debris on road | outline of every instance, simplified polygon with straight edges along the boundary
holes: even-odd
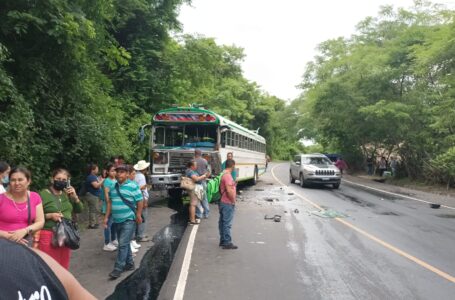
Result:
[[[264,191],[264,189],[257,188],[257,189],[254,190],[256,191]]]
[[[271,217],[270,217],[267,215],[265,215],[264,219],[267,220],[274,220],[274,222],[280,222],[281,220],[281,216],[279,215],[275,215]]]
[[[348,216],[344,214],[331,209],[326,209],[328,210],[312,211],[311,213],[317,216],[324,218],[344,218]]]
[[[295,194],[291,192],[289,193],[287,194],[289,195],[293,195]]]
[[[430,207],[434,209],[438,209],[442,206],[440,204],[432,203],[430,203]]]
[[[299,211],[300,210],[296,209],[295,208],[294,213],[299,213]]]

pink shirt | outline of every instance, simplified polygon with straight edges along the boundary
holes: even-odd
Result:
[[[233,201],[230,199],[226,191],[226,187],[228,186],[232,186],[234,189],[234,199],[236,198],[236,194],[235,181],[234,181],[232,176],[231,173],[224,173],[226,174],[222,175],[220,186],[220,193],[222,194],[221,201],[222,202],[228,204],[235,204],[235,200]]]
[[[28,226],[28,216],[27,201],[23,203],[13,203],[13,200],[7,197],[6,194],[0,194],[0,230],[5,231],[13,231],[24,228]],[[30,222],[32,225],[36,217],[36,207],[43,202],[42,201],[38,193],[30,192],[30,199],[31,215]]]

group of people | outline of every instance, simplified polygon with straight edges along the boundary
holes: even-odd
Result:
[[[232,152],[227,154],[227,158],[222,165],[222,173],[219,187],[219,191],[221,196],[219,203],[219,227],[220,239],[219,246],[223,249],[237,249],[238,247],[232,243],[231,231],[235,208],[236,198],[236,176],[235,163]],[[185,175],[193,181],[195,188],[187,191],[190,197],[189,210],[189,225],[199,225],[201,218],[209,218],[210,209],[207,198],[207,181],[211,174],[208,168],[208,164],[206,159],[202,158],[202,153],[199,149],[195,149],[195,158],[187,163],[187,168]]]
[[[101,199],[101,213],[103,214],[104,240],[103,251],[117,251],[117,256],[113,271],[109,275],[110,278],[115,279],[121,276],[124,271],[133,270],[135,267],[133,259],[141,246],[140,243],[150,241],[145,231],[145,223],[148,218],[147,210],[149,195],[148,188],[145,175],[150,164],[143,160],[139,161],[134,165],[129,165],[125,163],[122,157],[116,157],[104,168],[102,176],[98,176],[99,172],[98,166],[94,164],[90,165],[88,169],[88,174],[84,182],[85,192],[85,198],[88,204],[89,223],[88,228],[93,229],[99,228],[98,209],[98,205]]]
[[[385,172],[389,169],[392,176],[396,176],[397,169],[398,165],[398,163],[397,159],[393,156],[390,157],[390,161],[387,161],[385,157],[381,156],[379,160],[375,164],[374,157],[372,156],[368,156],[366,161],[367,165],[367,171],[368,175],[372,176],[375,172],[375,166],[378,171],[380,177],[384,176],[384,172]]]
[[[147,208],[149,195],[145,175],[150,164],[143,160],[134,165],[126,165],[122,157],[117,157],[110,162],[103,171],[103,175],[99,176],[100,169],[95,163],[88,166],[87,174],[79,195],[70,182],[70,174],[66,169],[60,168],[53,170],[49,185],[38,192],[30,191],[32,176],[28,169],[20,166],[12,168],[5,162],[0,161],[0,240],[8,240],[13,243],[25,245],[43,252],[54,259],[62,269],[69,270],[72,249],[56,244],[56,225],[64,219],[71,219],[87,205],[89,219],[88,229],[96,229],[100,227],[98,205],[102,203],[101,212],[104,216],[102,222],[104,229],[104,251],[117,251],[117,257],[113,270],[108,276],[113,279],[120,277],[123,272],[135,268],[133,257],[140,247],[140,243],[150,241],[145,232],[144,222],[148,221]],[[220,219],[219,217],[220,246],[224,249],[238,249],[232,242],[231,230],[236,200],[236,175],[233,153],[229,153],[223,164],[219,189],[221,197],[219,203]],[[190,191],[189,225],[198,225],[203,218],[209,218],[210,208],[207,198],[207,180],[211,177],[210,167],[200,150],[195,149],[195,158],[188,163],[186,174],[199,188],[201,192],[199,196]]]
[[[37,193],[29,190],[31,182],[31,174],[29,170],[23,167],[17,167],[11,168],[8,163],[0,160],[0,248],[2,253],[0,263],[1,267],[8,272],[1,272],[0,279],[2,283],[2,295],[8,298],[29,299],[49,299],[53,298],[64,299],[96,299],[86,291],[68,271],[70,255],[70,249],[66,247],[55,247],[52,241],[54,225],[63,218],[71,218],[72,211],[81,212],[83,205],[75,191],[69,184],[69,173],[64,169],[57,169],[52,172],[51,183]],[[30,247],[24,247],[20,245],[26,245]],[[32,252],[31,247],[36,249]],[[22,280],[17,280],[18,276]]]
[[[71,220],[74,214],[83,212],[84,205],[70,182],[70,174],[66,169],[58,168],[52,171],[50,185],[37,192],[30,191],[32,176],[28,169],[20,166],[12,168],[5,161],[0,161],[0,238],[38,249],[53,258],[62,267],[68,271],[70,263],[71,248],[56,242],[56,226],[64,219]],[[118,251],[114,270],[110,273],[110,278],[118,278],[123,271],[135,269],[132,258],[141,246],[139,243],[146,242],[150,240],[145,233],[145,221],[148,217],[146,208],[148,203],[149,194],[145,175],[150,164],[142,160],[133,166],[125,164],[121,157],[113,160],[106,166],[103,176],[98,176],[99,169],[96,164],[89,165],[86,178],[80,194],[88,208],[89,222],[88,229],[99,229],[99,203],[102,203],[101,211],[104,216],[103,220],[104,230],[104,242],[103,251]]]

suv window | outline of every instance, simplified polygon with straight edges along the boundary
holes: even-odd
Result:
[[[303,164],[320,165],[331,165],[332,163],[328,158],[322,157],[307,157],[303,158]]]
[[[294,159],[295,164],[296,163],[300,163],[301,161],[301,156],[295,156]]]

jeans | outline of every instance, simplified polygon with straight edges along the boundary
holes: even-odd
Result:
[[[146,225],[145,224],[148,219],[148,209],[144,207],[142,211],[143,221],[141,224],[138,224],[136,232],[136,239],[139,239],[144,238],[145,235],[144,234]]]
[[[104,230],[104,241],[105,245],[109,244],[109,242],[116,240],[116,223],[113,223],[113,219],[111,214],[108,219],[107,229],[106,227]]]
[[[96,224],[98,224],[97,213],[98,215],[98,206],[99,198],[89,192],[87,192],[85,198],[87,202],[88,206],[89,221],[89,225],[92,226]]]
[[[115,263],[114,270],[118,271],[123,272],[125,266],[134,264],[130,245],[131,239],[136,228],[136,222],[133,220],[128,220],[121,223],[116,223],[117,238],[119,244],[117,252],[117,258]]]
[[[367,165],[367,171],[368,175],[372,176],[373,174],[373,165]]]
[[[202,214],[200,209],[197,205],[196,216],[199,218],[203,217],[201,216],[208,217],[209,215],[210,209],[207,197],[207,183],[208,182],[204,181],[200,184],[202,184],[204,192],[202,202],[201,200],[201,205],[203,209],[203,214]]]
[[[234,215],[235,207],[235,205],[229,204],[224,203],[220,201],[219,206],[219,211],[220,215],[219,220],[220,245],[227,245],[232,243],[231,232],[232,223]]]

